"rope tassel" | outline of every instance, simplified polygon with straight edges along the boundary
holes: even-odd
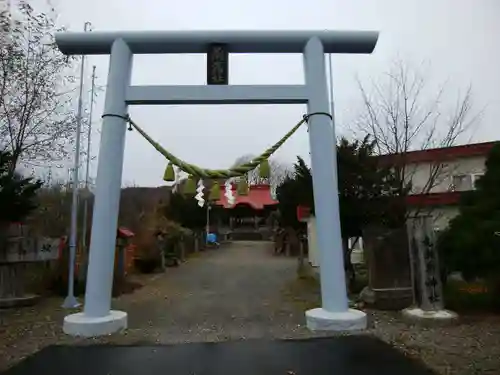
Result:
[[[260,165],[259,170],[259,174],[261,178],[269,179],[270,177],[270,165],[268,159],[265,159]]]
[[[216,201],[220,199],[220,195],[221,191],[220,190],[220,186],[218,182],[216,181],[214,181],[210,191],[209,200],[212,201]]]
[[[174,172],[173,164],[170,162],[169,162],[166,168],[164,173],[163,180],[167,182],[171,182],[175,181],[175,170]]]
[[[244,196],[248,195],[248,191],[249,189],[248,184],[245,178],[243,176],[238,182],[237,191],[238,195],[243,196]]]
[[[183,193],[186,195],[194,195],[196,192],[196,187],[197,189],[196,182],[194,176],[189,176],[184,186]]]

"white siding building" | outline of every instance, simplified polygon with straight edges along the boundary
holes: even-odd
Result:
[[[407,203],[414,214],[432,215],[434,219],[435,229],[440,230],[444,229],[452,218],[458,214],[459,210],[458,205],[461,192],[474,189],[476,180],[485,173],[485,162],[489,152],[496,142],[487,142],[442,148],[408,152],[405,156],[406,162],[405,173],[407,180],[411,181],[412,189],[411,193],[407,198]],[[309,260],[313,267],[318,266],[315,231],[315,217],[308,222],[309,252]],[[356,244],[352,257],[353,264],[362,261],[362,240]],[[392,158],[398,158],[397,154],[381,156],[390,164]]]

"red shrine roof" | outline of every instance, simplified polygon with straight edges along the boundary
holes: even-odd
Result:
[[[135,233],[125,227],[118,227],[117,232],[117,237],[124,238],[130,238],[135,236]]]
[[[242,196],[238,195],[236,190],[236,186],[234,183],[232,186],[233,193],[235,197],[235,203],[232,207],[228,204],[227,199],[224,194],[225,192],[225,185],[221,186],[221,198],[215,202],[215,205],[222,206],[228,209],[232,208],[238,205],[247,205],[256,210],[262,210],[266,206],[270,206],[277,205],[278,201],[273,199],[271,195],[270,186],[267,184],[250,185],[248,195]]]

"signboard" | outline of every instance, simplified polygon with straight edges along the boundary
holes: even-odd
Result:
[[[229,63],[229,54],[226,45],[222,44],[211,44],[208,49],[207,56],[207,85],[228,85],[229,81],[228,73]]]
[[[40,237],[42,238],[24,237],[10,237],[6,247],[6,252],[4,256],[0,256],[0,263],[10,263],[37,262],[53,260],[58,259],[60,239],[56,238]]]
[[[300,222],[307,222],[308,220],[311,215],[311,211],[310,207],[302,206],[297,206],[296,212],[297,216],[297,220]]]

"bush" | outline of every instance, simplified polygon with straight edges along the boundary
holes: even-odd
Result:
[[[438,247],[444,267],[451,272],[460,272],[466,280],[484,279],[493,285],[493,289],[497,290],[500,285],[500,193],[500,142],[492,148],[486,163],[486,172],[476,183],[476,189],[462,194],[459,215],[451,221],[449,227],[438,237]]]
[[[500,292],[497,288],[490,286],[483,282],[469,283],[462,281],[450,281],[444,286],[443,290],[445,299],[446,308],[454,311],[471,313],[478,312],[500,312]]]
[[[112,296],[116,297],[123,294],[127,294],[132,292],[141,287],[142,287],[142,284],[129,280],[125,279],[114,278],[113,283]],[[68,277],[63,275],[59,274],[50,279],[48,286],[48,290],[54,294],[58,296],[65,297],[68,292]],[[84,296],[86,288],[86,282],[80,282],[75,278],[74,285],[74,292],[75,296]]]
[[[155,270],[161,267],[161,261],[162,260],[157,257],[150,257],[146,258],[136,258],[134,261],[134,266],[137,271],[141,273],[148,274],[155,272]]]
[[[180,241],[186,237],[192,235],[192,231],[182,227],[178,224],[165,218],[162,213],[165,207],[159,206],[156,212],[152,212],[144,218],[144,229],[137,233],[134,242],[136,244],[138,252],[134,263],[138,271],[142,273],[151,273],[162,267],[162,256],[166,258],[167,263],[172,263],[173,260],[181,258],[178,252]],[[162,242],[159,239],[160,235],[164,237]]]
[[[57,261],[48,261],[46,262],[40,262],[26,263],[24,266],[23,277],[25,284],[25,289],[28,293],[32,293],[38,295],[44,295],[51,294],[51,284],[54,277],[54,270],[56,266]]]

